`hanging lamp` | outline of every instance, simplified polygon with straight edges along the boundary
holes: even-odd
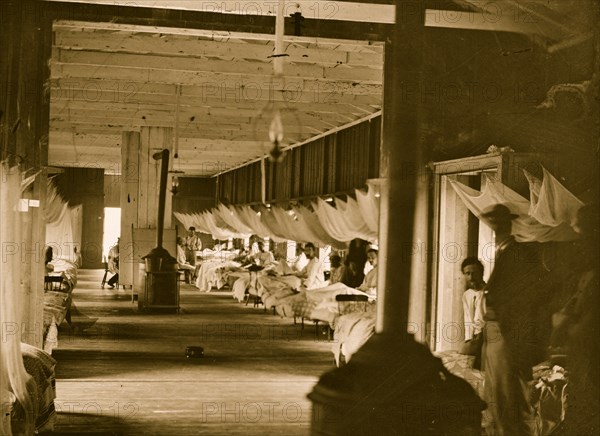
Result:
[[[257,141],[270,144],[265,152],[269,161],[277,163],[284,159],[286,146],[295,140],[285,126],[296,126],[295,133],[300,133],[300,124],[296,109],[292,108],[288,103],[289,98],[286,94],[286,90],[283,63],[288,55],[284,53],[284,27],[285,0],[279,0],[277,10],[275,32],[274,54],[270,56],[273,60],[273,72],[269,86],[268,102],[254,121],[254,130]]]

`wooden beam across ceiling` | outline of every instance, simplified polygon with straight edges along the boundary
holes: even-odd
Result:
[[[382,86],[374,81],[363,82],[351,80],[351,73],[341,70],[326,77],[304,78],[286,77],[284,81],[278,81],[270,82],[266,74],[256,75],[245,73],[230,74],[218,72],[188,71],[161,69],[152,69],[116,66],[79,64],[65,64],[52,60],[51,65],[51,78],[56,79],[79,79],[83,78],[120,80],[126,82],[176,84],[204,87],[223,88],[233,90],[242,87],[254,88],[269,87],[274,91],[299,90],[306,93],[322,93],[324,89],[328,89],[332,87],[339,92],[356,95],[381,95]]]
[[[271,62],[241,59],[232,60],[197,58],[178,56],[162,56],[147,54],[132,54],[96,52],[92,51],[55,49],[53,58],[56,64],[82,64],[106,67],[121,67],[138,68],[142,65],[147,69],[207,73],[217,73],[221,74],[257,76],[264,81],[271,77],[273,68]],[[379,62],[374,64],[374,67],[360,66],[354,66],[344,63],[327,66],[315,63],[287,63],[285,69],[286,77],[292,78],[359,81],[363,83],[382,83],[383,74],[381,56],[379,56]]]
[[[109,101],[92,101],[63,99],[61,100],[54,100],[51,109],[52,113],[59,115],[68,111],[78,112],[83,111],[90,111],[117,114],[125,113],[130,114],[134,113],[140,117],[145,114],[161,113],[168,114],[171,120],[175,120],[176,105],[169,102],[164,104],[131,102],[127,103],[117,103]],[[237,117],[246,117],[254,120],[266,106],[256,104],[246,105],[232,102],[229,106],[207,106],[201,103],[197,105],[180,104],[179,119],[183,126],[205,117],[230,117],[233,113]],[[333,105],[320,104],[325,108],[313,108],[310,104],[290,105],[290,109],[298,113],[298,118],[315,117],[324,122],[347,122],[373,111],[372,107],[364,108],[358,108],[354,106],[337,104]]]
[[[181,168],[187,174],[211,175],[261,156],[271,145],[266,140],[271,117],[261,115],[269,105],[277,104],[295,114],[292,120],[284,118],[286,140],[293,144],[333,131],[380,110],[382,99],[383,44],[379,42],[286,36],[286,76],[284,81],[272,79],[272,56],[274,49],[274,35],[266,34],[202,29],[141,26],[136,24],[78,22],[70,20],[55,22],[53,53],[51,64],[50,158],[52,162],[68,161],[77,166],[100,165],[106,168],[119,161],[122,131],[139,131],[144,126],[178,127]],[[106,172],[119,173],[114,168]]]
[[[194,57],[214,57],[230,59],[244,59],[268,60],[274,51],[274,35],[211,31],[196,29],[175,29],[167,27],[116,25],[112,23],[96,23],[61,21],[54,24],[55,38],[54,46],[69,49],[85,49],[109,52],[174,55]],[[383,51],[383,43],[375,41],[328,39],[284,35],[284,51],[287,61],[292,62],[346,63],[350,62],[356,65],[373,66],[377,64]],[[326,57],[322,51],[326,49]]]
[[[116,150],[120,149],[122,141],[122,135],[117,133],[109,134],[82,134],[65,131],[50,131],[50,140],[54,146],[61,148],[100,147],[108,149],[114,148]],[[258,152],[262,150],[268,150],[271,145],[268,141],[261,142],[255,141],[231,141],[205,140],[201,138],[192,138],[180,137],[178,142],[180,151],[185,150],[189,150],[208,151],[212,150],[223,151]]]
[[[197,107],[229,107],[252,108],[260,111],[268,101],[286,102],[291,106],[324,112],[351,110],[349,105],[362,111],[371,111],[370,106],[381,108],[382,96],[377,94],[361,95],[347,92],[335,82],[323,83],[316,89],[309,91],[298,86],[284,85],[284,92],[273,92],[273,86],[268,82],[255,82],[251,84],[234,83],[229,86],[223,83],[209,82],[194,86],[181,85],[180,104]],[[51,97],[53,101],[75,101],[156,104],[175,104],[177,84],[109,80],[100,78],[70,77],[52,79]]]
[[[130,5],[117,5],[111,0],[104,4],[97,4],[81,3],[74,1],[47,1],[39,2],[37,6],[41,9],[38,13],[51,22],[61,20],[96,22],[112,22],[118,24],[194,29],[269,34],[274,34],[275,24],[275,17],[252,14],[231,14],[208,11],[178,10],[149,7],[138,7]],[[392,29],[391,24],[340,20],[336,20],[334,25],[322,26],[322,19],[307,19],[302,22],[302,35],[311,37],[386,41],[386,37]],[[285,17],[285,34],[294,34],[295,26],[294,18]]]

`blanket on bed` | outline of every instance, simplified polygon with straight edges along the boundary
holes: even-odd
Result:
[[[337,283],[322,288],[311,290],[301,290],[298,294],[285,297],[279,300],[275,310],[283,317],[301,317],[326,322],[330,324],[334,324],[334,319],[341,314],[355,310],[362,311],[366,309],[367,305],[363,304],[357,305],[353,303],[343,303],[335,301],[338,295],[367,295],[366,293],[347,286],[341,283]]]
[[[238,262],[226,260],[227,261],[217,260],[211,260],[207,261],[203,261],[200,267],[195,285],[203,292],[210,292],[213,287],[220,289],[226,284],[226,279],[225,275],[228,269],[234,269],[238,268],[242,265]]]
[[[56,361],[48,354],[42,350],[25,343],[21,343],[21,349],[25,368],[27,372],[31,376],[27,383],[27,389],[32,401],[34,409],[32,412],[35,418],[35,425],[37,432],[52,431],[56,418],[56,412],[54,404],[54,399],[56,398],[55,381],[55,369]],[[13,434],[21,434],[20,430],[25,416],[22,408],[17,403],[13,413]]]
[[[276,306],[281,299],[293,295],[297,293],[296,289],[300,287],[301,280],[295,276],[281,276],[259,275],[256,281],[256,290],[257,294],[261,299],[266,308],[269,309]]]
[[[366,312],[353,312],[340,316],[336,318],[333,325],[334,331],[334,340],[332,347],[336,363],[339,367],[341,354],[343,355],[346,362],[360,349],[375,332],[376,306],[371,304]]]

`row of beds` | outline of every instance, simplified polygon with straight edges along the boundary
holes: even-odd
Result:
[[[25,369],[30,376],[26,383],[26,387],[32,402],[33,409],[32,414],[36,433],[52,432],[56,419],[56,413],[54,402],[56,397],[55,374],[56,360],[51,356],[52,350],[58,346],[58,326],[66,319],[70,324],[70,314],[72,302],[72,294],[77,282],[77,266],[72,262],[66,260],[56,259],[51,262],[55,270],[44,277],[43,334],[43,349],[21,342],[21,352]],[[11,418],[11,425],[13,434],[24,434],[25,422],[25,411],[13,393],[9,392],[9,407]]]
[[[285,262],[272,264],[258,272],[250,272],[234,259],[233,252],[230,259],[213,259],[203,262],[200,268],[196,284],[201,291],[208,292],[214,289],[230,288],[234,299],[246,304],[253,300],[255,306],[262,304],[265,310],[293,320],[311,321],[318,325],[327,326],[332,345],[332,350],[337,367],[347,363],[375,332],[376,306],[374,299],[366,293],[339,283],[312,290],[302,290],[300,279],[294,275]],[[536,434],[542,435],[549,434],[564,418],[564,407],[566,379],[563,369],[548,362],[544,362],[533,368],[534,379],[531,383],[531,402],[536,414]],[[434,353],[440,359],[449,372],[467,381],[482,399],[484,398],[484,373],[473,367],[475,357],[452,350]]]
[[[332,349],[337,366],[349,361],[354,353],[374,334],[375,328],[376,305],[373,297],[366,293],[338,282],[318,289],[304,290],[301,286],[301,279],[295,276],[291,268],[284,262],[276,262],[259,271],[251,272],[239,262],[234,260],[237,252],[221,252],[219,256],[204,258],[199,268],[195,284],[203,292],[228,288],[232,290],[233,298],[242,303],[254,302],[254,306],[263,305],[265,310],[270,310],[282,317],[303,322],[307,320],[330,328],[331,336],[336,339]],[[464,367],[472,366],[472,356],[461,357],[456,353],[443,353],[439,357],[456,371]],[[479,388],[482,383],[479,371],[474,370],[473,375],[463,374],[472,381],[475,387]]]

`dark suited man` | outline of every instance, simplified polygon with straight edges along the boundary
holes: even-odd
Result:
[[[530,245],[517,243],[511,234],[512,220],[517,217],[505,205],[497,204],[485,211],[481,216],[495,232],[496,242],[495,265],[487,284],[484,289],[486,302],[483,355],[483,369],[485,373],[485,400],[489,403],[486,415],[486,430],[489,435],[533,435],[533,419],[527,393],[527,381],[532,378],[532,366],[543,360],[544,344],[540,343],[538,332],[539,314],[543,305],[548,299],[546,295],[541,266],[536,251]]]

